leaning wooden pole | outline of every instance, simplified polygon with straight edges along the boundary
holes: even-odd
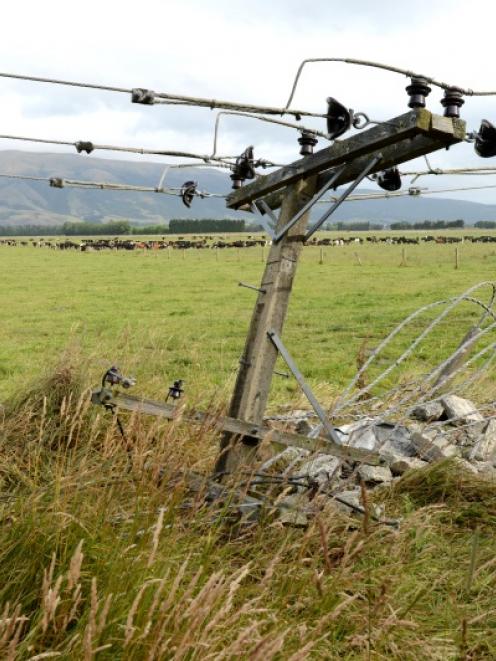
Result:
[[[284,236],[279,242],[272,244],[260,286],[260,290],[254,309],[231,401],[228,415],[257,424],[262,423],[266,407],[276,360],[278,353],[267,334],[270,329],[275,330],[278,334],[282,332],[298,262],[303,245],[310,212],[306,212],[299,220]],[[249,437],[238,437],[226,432],[221,441],[220,453],[215,466],[215,474],[230,473],[242,466],[253,462],[258,441]],[[278,220],[276,232],[284,227],[315,193],[316,178],[312,177],[287,186]]]

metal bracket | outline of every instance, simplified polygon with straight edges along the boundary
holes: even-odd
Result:
[[[252,202],[251,207],[252,212],[258,217],[258,220],[264,229],[273,241],[274,240],[275,230],[271,226],[266,218],[262,213],[257,205],[257,204],[264,205],[264,210],[268,213],[265,208],[269,209],[268,205],[263,201],[258,202]],[[277,220],[270,209],[270,216],[276,223]]]
[[[347,165],[348,164],[344,164],[334,172],[330,180],[324,184],[306,204],[288,221],[284,227],[279,230],[273,239],[275,243],[279,242],[285,235],[300,219],[305,213],[311,209],[314,205],[333,185],[343,173]]]
[[[267,293],[265,289],[254,286],[247,283],[241,282],[240,283],[239,281],[238,286],[250,289],[258,292],[263,294]]]
[[[312,407],[319,418],[329,438],[334,442],[339,445],[341,444],[340,439],[334,428],[331,424],[325,412],[321,406],[286,348],[281,339],[275,331],[269,330],[267,334],[297,381]]]
[[[355,189],[359,184],[377,164],[382,158],[382,154],[379,153],[371,159],[367,165],[352,183],[321,217],[307,232],[305,236],[305,241],[307,241],[336,210],[342,203]],[[332,181],[335,177],[330,180]]]

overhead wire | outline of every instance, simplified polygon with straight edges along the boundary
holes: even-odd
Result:
[[[36,82],[105,91],[130,94],[136,99],[142,92],[141,99],[134,102],[149,105],[160,104],[183,105],[230,110],[252,113],[258,113],[274,115],[290,114],[297,118],[305,116],[314,117],[325,117],[325,114],[302,110],[285,110],[284,108],[245,103],[241,102],[235,102],[184,95],[173,94],[166,92],[158,92],[141,88],[128,88],[91,83],[86,83],[68,80],[4,72],[0,72],[0,77],[31,82]]]
[[[288,122],[282,120],[251,114],[246,112],[232,111],[221,111],[217,113],[214,129],[213,151],[211,157],[212,158],[216,157],[220,120],[222,116],[229,116],[249,118],[286,127],[295,129],[301,132],[306,132],[323,138],[327,140],[331,140],[331,136],[326,132],[320,131],[314,128],[307,127],[296,123]]]
[[[379,199],[385,199],[401,197],[418,197],[426,195],[446,193],[447,192],[456,192],[477,190],[490,189],[496,188],[496,185],[483,185],[479,186],[461,187],[446,188],[442,189],[412,188],[407,190],[381,193],[369,193],[350,195],[347,199],[347,201],[361,201]],[[331,203],[335,202],[339,198],[336,196],[332,196],[332,197],[317,201],[318,204]]]
[[[496,95],[496,90],[478,91],[452,84],[436,80],[435,78],[406,69],[378,62],[353,58],[343,58],[332,57],[328,58],[308,58],[302,61],[299,66],[295,77],[293,83],[290,94],[283,113],[287,113],[292,102],[305,64],[321,62],[327,62],[351,64],[360,66],[376,68],[391,72],[400,74],[410,78],[424,78],[428,84],[436,86],[445,90],[450,89],[455,89],[464,95],[469,96],[489,96]]]
[[[0,139],[8,140],[32,142],[32,143],[62,145],[75,147],[79,154],[83,151],[89,153],[94,150],[102,150],[132,153],[146,155],[153,155],[197,159],[206,163],[213,162],[228,164],[229,159],[234,159],[236,156],[219,156],[212,158],[211,156],[189,152],[172,150],[157,150],[139,147],[120,146],[112,145],[99,144],[88,141],[70,141],[9,135],[0,135]]]
[[[39,177],[24,175],[20,175],[5,173],[0,173],[0,178],[45,182],[56,188],[63,188],[67,187],[71,188],[92,189],[119,191],[150,192],[176,196],[181,196],[181,187],[153,187],[130,184],[122,184],[115,182],[107,182],[89,181],[68,179],[60,177]],[[226,194],[214,193],[207,191],[198,190],[194,194],[199,197],[218,198],[225,198]]]

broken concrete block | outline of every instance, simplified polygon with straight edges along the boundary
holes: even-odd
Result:
[[[397,426],[391,423],[380,423],[375,426],[375,433],[377,438],[378,444],[377,448],[381,455],[386,458],[391,455],[412,456],[416,456],[416,450],[411,441],[411,431],[406,427],[401,425]]]
[[[392,478],[392,474],[390,468],[387,466],[377,466],[361,465],[358,470],[358,474],[365,483],[386,483],[391,482]]]
[[[478,422],[484,420],[483,416],[478,412],[474,404],[470,400],[464,399],[456,395],[448,395],[441,398],[441,402],[444,408],[446,415],[449,420],[453,419],[453,424],[465,424],[471,422]]]
[[[448,439],[443,435],[439,434],[432,439],[425,433],[414,432],[411,437],[412,443],[415,447],[419,457],[429,462],[456,456],[460,456],[461,452],[459,448],[450,443]]]
[[[293,447],[287,447],[281,452],[268,459],[260,467],[260,471],[263,472],[270,468],[282,471],[295,462],[302,460],[310,454],[309,451],[301,448]]]
[[[317,481],[319,485],[325,485],[332,481],[334,477],[339,470],[341,463],[339,459],[326,454],[318,454],[300,466],[297,475],[300,476],[307,476],[312,479]]]
[[[443,416],[444,412],[444,407],[441,402],[437,400],[418,405],[411,412],[410,416],[415,419],[426,422],[438,420]]]
[[[308,517],[305,509],[308,505],[308,499],[300,494],[298,495],[289,495],[285,497],[277,503],[278,508],[280,512],[278,517],[280,522],[287,525],[291,525],[299,527],[305,527],[308,523]]]
[[[339,493],[335,494],[334,499],[337,509],[348,513],[356,511],[356,508],[361,507],[361,489],[357,488],[352,490],[346,490]]]
[[[491,419],[488,423],[483,433],[473,447],[469,457],[470,460],[496,462],[496,419]]]
[[[389,464],[392,474],[396,476],[403,475],[406,471],[416,469],[420,469],[424,468],[428,466],[428,462],[423,460],[416,457],[398,457]]]
[[[376,446],[377,440],[374,431],[375,418],[365,418],[357,422],[345,425],[343,425],[335,430],[339,440],[344,445],[349,445],[353,447],[369,450],[374,450]]]
[[[477,474],[478,472],[477,468],[471,463],[470,462],[458,457],[455,457],[454,460],[458,466],[459,466],[465,470],[472,473]]]
[[[295,429],[296,433],[306,436],[313,430],[313,426],[310,423],[308,419],[303,419],[298,422]]]
[[[472,461],[471,463],[478,473],[482,475],[496,479],[496,469],[491,462],[485,461]]]

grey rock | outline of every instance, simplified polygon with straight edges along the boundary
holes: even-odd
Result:
[[[337,509],[349,513],[355,511],[357,507],[361,507],[361,490],[359,488],[351,490],[346,490],[335,494],[335,497],[334,501],[336,505]]]
[[[268,459],[260,467],[261,472],[268,470],[270,468],[274,468],[282,471],[293,463],[301,461],[311,453],[309,451],[301,448],[293,447],[287,447],[281,452]]]
[[[377,444],[377,439],[374,430],[375,419],[371,418],[365,418],[359,421],[336,428],[337,435],[339,440],[343,445],[347,445],[358,448],[369,450],[374,450]]]
[[[477,461],[487,461],[492,462],[496,461],[496,420],[492,419],[488,423],[482,435],[473,447],[469,459]]]
[[[392,474],[396,476],[403,475],[406,471],[416,469],[420,469],[424,468],[429,465],[428,462],[423,460],[416,457],[398,457],[390,463],[390,467]]]
[[[455,460],[456,464],[469,472],[476,474],[478,473],[478,470],[476,466],[475,466],[470,462],[462,458],[456,457]]]
[[[460,456],[461,452],[459,448],[449,442],[449,440],[442,434],[432,437],[432,434],[414,432],[412,435],[412,442],[416,449],[418,456],[426,461],[430,462],[450,457]]]
[[[444,408],[446,415],[449,420],[453,419],[454,424],[465,424],[469,422],[478,422],[484,420],[483,416],[478,412],[474,404],[470,400],[464,399],[456,395],[449,395],[441,398],[441,402]]]
[[[411,415],[412,418],[422,421],[428,421],[439,420],[443,416],[444,412],[444,408],[443,404],[439,401],[431,401],[417,406],[412,410]]]
[[[297,475],[300,476],[307,476],[317,481],[322,486],[331,482],[339,470],[341,463],[339,459],[326,454],[318,454],[300,466]]]
[[[479,474],[490,477],[496,478],[496,469],[491,462],[483,461],[472,461],[471,464],[476,469]]]
[[[393,424],[385,423],[380,423],[375,426],[375,433],[377,438],[378,444],[377,448],[382,456],[386,458],[391,455],[412,456],[416,456],[416,450],[411,441],[411,432],[406,426],[397,426]]]
[[[287,525],[291,525],[299,527],[305,527],[308,523],[308,518],[307,514],[304,510],[309,504],[308,500],[305,495],[299,494],[295,495],[289,495],[280,500],[278,504],[280,512],[278,517],[280,522]]]
[[[307,436],[313,429],[313,427],[307,419],[304,419],[299,421],[296,426],[295,431],[299,434]]]
[[[358,470],[358,475],[362,478],[365,483],[386,483],[391,482],[393,476],[389,467],[387,466],[377,466],[361,465]]]

